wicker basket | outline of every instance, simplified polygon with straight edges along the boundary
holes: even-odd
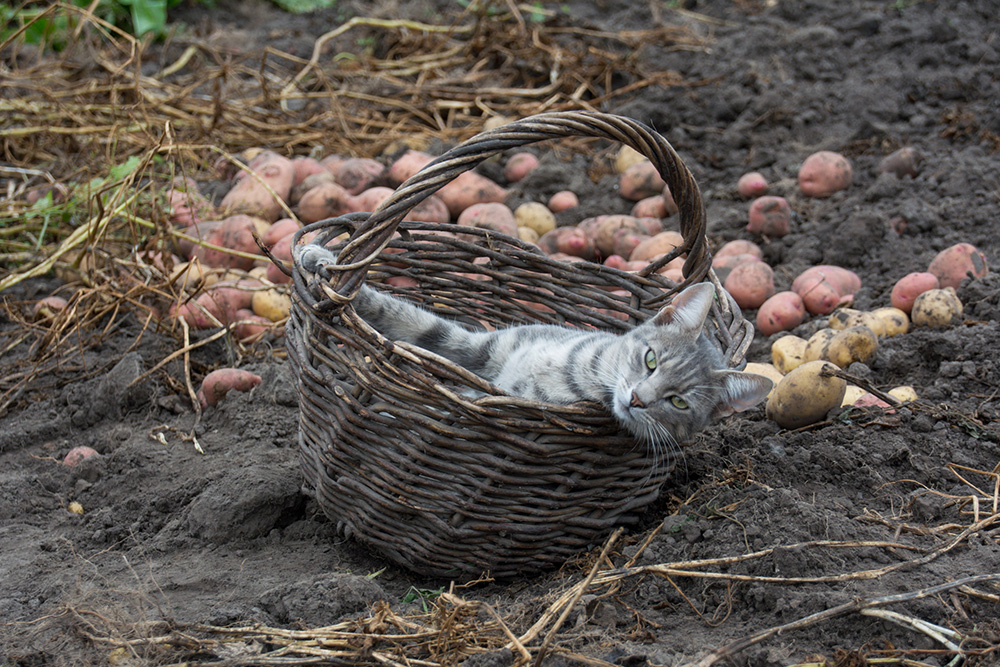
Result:
[[[314,243],[330,244],[346,238],[331,277],[315,275],[294,264],[293,312],[286,328],[289,353],[299,382],[301,465],[319,503],[341,532],[373,547],[398,564],[427,575],[463,578],[486,572],[504,578],[556,565],[600,540],[614,527],[635,521],[637,512],[656,498],[671,466],[635,443],[601,407],[593,404],[555,405],[514,397],[449,361],[413,345],[386,340],[356,315],[350,301],[365,279],[449,317],[493,327],[536,321],[624,332],[649,316],[683,285],[708,278],[715,282],[706,245],[703,204],[693,177],[667,142],[646,126],[630,119],[598,113],[567,112],[538,115],[483,133],[443,155],[405,183],[375,213],[351,215],[307,225],[295,238],[318,231]],[[685,244],[675,254],[687,253],[684,284],[675,285],[653,272],[673,256],[636,275],[588,262],[560,263],[517,239],[466,227],[402,221],[410,209],[450,180],[499,151],[565,135],[603,137],[627,144],[651,158],[675,195]],[[716,304],[710,319],[715,337],[734,368],[741,367],[752,329],[729,297]],[[381,281],[393,275],[414,278],[418,286],[389,288]],[[463,236],[439,234],[461,229]]]

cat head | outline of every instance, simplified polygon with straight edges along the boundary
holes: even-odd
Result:
[[[730,370],[726,365],[722,353],[703,331],[715,294],[714,286],[706,282],[689,287],[676,296],[672,302],[626,336],[627,344],[623,346],[624,358],[619,358],[618,382],[614,388],[613,409],[616,416],[635,436],[649,444],[673,446],[688,439],[709,424],[725,416],[752,408],[766,397],[773,385],[771,379],[758,375]]]

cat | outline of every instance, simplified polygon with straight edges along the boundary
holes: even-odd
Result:
[[[772,388],[772,381],[764,376],[727,369],[722,354],[703,331],[716,291],[710,283],[699,283],[686,288],[651,318],[624,334],[543,324],[518,325],[492,331],[474,331],[404,300],[363,285],[352,302],[357,314],[389,340],[411,343],[451,360],[515,396],[557,404],[591,401],[602,404],[635,439],[657,451],[663,447],[673,449],[713,422],[732,413],[747,410],[763,400]],[[298,250],[298,262],[309,272],[320,274],[324,265],[335,263],[335,253],[311,243]]]

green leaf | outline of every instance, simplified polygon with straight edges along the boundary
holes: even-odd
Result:
[[[305,13],[317,10],[330,8],[336,6],[337,0],[271,0],[278,6],[285,11],[296,14]]]
[[[166,24],[166,18],[167,0],[120,0],[121,4],[129,6],[133,27],[133,32],[137,37],[151,32],[158,35],[164,31]]]
[[[116,181],[121,180],[135,172],[141,162],[138,156],[131,156],[124,163],[110,167],[109,174],[111,179]]]

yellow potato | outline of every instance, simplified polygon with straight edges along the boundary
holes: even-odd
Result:
[[[869,363],[874,356],[878,345],[878,339],[874,332],[866,326],[858,325],[843,330],[836,334],[831,340],[827,349],[826,358],[841,368],[845,368],[854,362]]]
[[[784,428],[796,429],[821,421],[830,410],[840,406],[845,394],[847,382],[841,378],[821,375],[823,369],[836,370],[835,366],[825,361],[811,361],[803,364],[784,377],[774,390],[766,406],[766,413],[768,417]]]
[[[618,173],[622,174],[630,167],[647,159],[645,156],[629,146],[623,144],[618,152],[615,161],[615,168]]]
[[[761,375],[771,379],[775,386],[783,379],[784,374],[771,364],[748,362],[744,370],[746,372]],[[774,386],[768,394],[767,399],[774,393]]]
[[[918,397],[912,386],[898,386],[888,391],[887,394],[895,398],[904,403],[916,400]]]
[[[910,319],[906,312],[898,308],[892,307],[884,307],[874,310],[869,314],[881,321],[885,329],[885,333],[880,335],[891,337],[901,334],[905,334],[909,329]]]
[[[775,341],[771,347],[772,364],[779,372],[786,374],[794,369],[803,363],[806,346],[806,341],[798,336],[790,335],[785,335]]]
[[[914,325],[931,327],[948,326],[955,318],[962,317],[963,307],[955,292],[954,288],[931,289],[919,295],[914,301],[911,318]]]
[[[807,341],[806,347],[803,356],[803,361],[807,362],[811,361],[824,360],[828,358],[828,351],[830,343],[833,338],[838,332],[830,328],[824,328],[813,334]]]
[[[196,258],[190,261],[177,264],[171,274],[170,280],[173,285],[182,290],[193,290],[205,281],[207,270],[203,266],[199,260]]]
[[[291,307],[291,299],[286,292],[277,288],[273,288],[254,292],[252,299],[252,309],[255,314],[274,322],[280,321],[288,317]]]
[[[268,284],[271,282],[267,280],[267,266],[254,266],[248,273],[251,278],[257,279]]]
[[[516,223],[518,227],[526,227],[532,229],[540,236],[556,228],[556,222],[554,214],[543,204],[536,202],[527,202],[518,206],[513,212]]]
[[[841,406],[847,406],[852,405],[867,392],[859,387],[854,385],[848,384],[843,398],[841,402]]]
[[[528,227],[518,227],[518,236],[523,242],[537,244],[538,240],[540,236],[535,230]]]
[[[842,330],[856,326],[866,326],[874,332],[879,337],[886,335],[886,328],[882,319],[877,317],[872,313],[860,311],[855,309],[847,308],[841,308],[831,314],[829,320],[829,327],[836,330]]]

